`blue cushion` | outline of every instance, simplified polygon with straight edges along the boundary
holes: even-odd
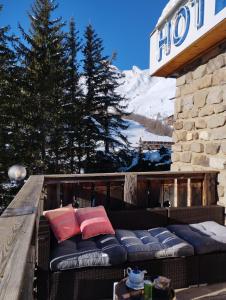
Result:
[[[118,240],[125,248],[127,252],[127,257],[128,261],[139,261],[151,259],[156,258],[177,257],[182,256],[189,256],[194,254],[194,250],[193,247],[183,240],[179,238],[172,233],[168,229],[161,227],[148,230],[137,230],[133,231],[129,230],[116,230],[116,236]]]
[[[220,225],[213,221],[206,221],[208,222],[203,222],[195,224],[185,225],[171,225],[167,227],[169,230],[185,240],[193,246],[197,254],[204,254],[222,251],[226,251],[226,229],[224,226]]]
[[[121,246],[117,240],[114,235],[104,235],[93,238],[86,240],[82,240],[81,235],[79,235],[65,241],[61,243],[56,245],[53,250],[50,263],[50,268],[52,271],[56,271],[79,268],[87,267],[100,266],[111,266],[121,264],[125,262],[127,258],[126,252],[123,246]]]

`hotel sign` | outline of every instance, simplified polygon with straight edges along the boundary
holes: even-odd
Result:
[[[162,76],[172,76],[179,69],[188,63],[193,59],[205,52],[210,48],[223,40],[226,40],[226,0],[179,0],[177,5],[170,11],[164,20],[159,23],[151,35],[150,46],[151,44],[150,63],[150,67],[151,75]]]

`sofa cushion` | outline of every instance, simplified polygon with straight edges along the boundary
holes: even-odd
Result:
[[[80,234],[80,228],[79,224],[75,215],[74,209],[71,207],[64,207],[60,208],[43,212],[43,214],[47,219],[54,234],[56,238],[59,243],[64,241],[75,235]]]
[[[88,239],[99,235],[110,234],[115,234],[115,232],[111,224],[107,215],[104,207],[103,206],[100,206],[96,207],[89,207],[77,209],[75,212],[77,218],[80,225],[80,231],[81,229],[83,239]]]
[[[161,227],[148,230],[137,230],[133,231],[127,230],[116,230],[116,236],[118,240],[125,248],[127,252],[127,257],[128,261],[141,261],[156,258],[174,257],[183,256],[189,256],[194,254],[194,250],[192,246],[187,243],[173,234],[165,228]]]
[[[100,236],[86,240],[83,240],[81,235],[74,237],[59,244],[55,245],[51,255],[50,268],[52,271],[63,270],[78,268],[98,266],[111,266],[121,264],[126,261],[127,257],[125,249],[121,246],[117,240],[114,235],[110,235]]]
[[[203,222],[195,224],[185,225],[171,225],[167,227],[169,230],[185,240],[193,246],[197,254],[205,254],[209,253],[222,251],[226,251],[226,229],[224,226],[220,225],[213,221],[206,221],[208,222]]]

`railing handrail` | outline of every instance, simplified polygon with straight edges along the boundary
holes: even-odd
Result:
[[[35,224],[36,218],[38,214],[40,197],[44,181],[44,176],[31,176],[24,185],[11,203],[8,208],[12,208],[15,209],[29,206],[34,208],[34,212],[28,215],[18,216],[4,217],[4,212],[0,219],[0,234],[1,238],[0,243],[0,299],[10,300],[19,299],[23,284],[24,275],[27,263],[27,259],[29,255],[29,251]]]

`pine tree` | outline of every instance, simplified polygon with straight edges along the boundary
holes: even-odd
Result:
[[[9,30],[9,26],[0,27],[0,117],[1,115],[0,122],[0,213],[10,203],[18,188],[9,188],[5,183],[9,181],[7,172],[9,167],[14,164],[21,162],[20,151],[18,151],[19,147],[19,125],[21,116],[20,115],[20,100],[21,102],[20,84],[19,80],[22,73],[20,68],[17,63],[17,58],[14,50],[13,45],[16,40],[15,36],[10,35]],[[0,6],[0,11],[2,10],[2,6]]]
[[[106,59],[102,55],[103,48],[101,39],[98,37],[93,28],[92,25],[88,25],[85,32],[85,45],[83,49],[83,53],[84,57],[83,62],[83,75],[85,79],[85,85],[86,91],[84,103],[84,121],[85,137],[84,135],[85,142],[84,146],[85,156],[85,172],[90,171],[91,166],[94,162],[96,151],[98,146],[100,130],[101,130],[100,125],[95,118],[98,112],[99,99],[100,85],[100,79],[102,68],[101,62]]]
[[[89,25],[86,30],[85,34],[86,44],[83,51],[84,55],[84,74],[86,81],[86,86],[87,90],[86,97],[86,107],[90,109],[87,119],[87,141],[92,143],[89,143],[86,148],[87,152],[87,163],[94,165],[92,171],[95,171],[96,166],[95,165],[95,161],[105,169],[104,171],[112,171],[116,170],[119,164],[122,163],[119,153],[124,157],[123,148],[126,149],[128,145],[127,138],[122,132],[123,130],[127,129],[127,125],[122,116],[128,114],[125,112],[126,106],[126,100],[118,94],[116,90],[119,86],[119,81],[122,77],[120,72],[112,66],[112,60],[108,57],[103,55],[104,48],[102,40],[97,35],[91,25]],[[93,163],[90,157],[90,152],[96,150],[98,146],[104,144],[104,151],[98,151]],[[121,148],[121,152],[118,152],[119,148]]]
[[[24,68],[25,75],[24,76],[23,95],[24,99],[23,104],[23,119],[24,123],[23,134],[23,149],[25,159],[31,172],[37,173],[50,172],[60,172],[62,160],[62,151],[64,138],[63,133],[63,109],[62,107],[64,95],[65,69],[65,44],[64,46],[65,35],[62,30],[64,24],[60,18],[53,20],[51,15],[57,7],[54,0],[36,0],[29,14],[31,25],[29,32],[27,34],[21,26],[19,27],[26,43],[19,42],[18,53],[21,58],[21,63]]]
[[[70,171],[72,173],[76,172],[80,172],[82,160],[84,139],[83,138],[84,134],[83,125],[83,92],[81,86],[80,79],[78,57],[77,59],[78,53],[81,49],[81,44],[80,40],[78,36],[78,32],[75,27],[75,23],[74,19],[71,19],[70,24],[70,30],[67,39],[66,48],[67,68],[67,72],[65,86],[66,91],[64,107],[65,133],[65,167],[66,171]]]
[[[20,69],[17,65],[17,61],[16,56],[13,49],[12,44],[15,40],[15,37],[9,35],[9,27],[8,26],[0,28],[0,117],[1,115],[0,122],[0,182],[7,179],[7,171],[11,164],[15,163],[18,158],[15,151],[15,146],[17,143],[17,132],[18,128],[17,123],[19,119],[18,111],[18,107],[20,96],[18,81],[19,73],[18,75]],[[0,5],[0,11],[2,8]]]
[[[122,74],[117,68],[112,65],[113,60],[115,57],[114,55],[113,58],[102,61],[101,83],[98,114],[97,117],[97,121],[101,126],[102,130],[102,134],[99,136],[104,143],[104,149],[105,155],[112,154],[118,148],[122,149],[127,147],[128,143],[126,135],[123,134],[123,130],[126,130],[128,127],[127,122],[123,120],[123,116],[127,116],[130,114],[126,112],[127,104],[126,105],[127,100],[118,93],[117,90],[120,85],[120,82],[122,78]]]

